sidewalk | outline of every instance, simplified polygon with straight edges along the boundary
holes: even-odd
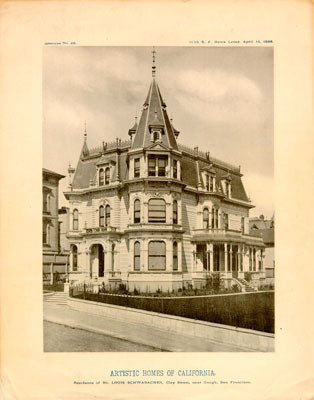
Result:
[[[157,329],[153,329],[148,326],[129,323],[123,323],[120,321],[72,309],[66,305],[59,305],[44,301],[44,320],[55,323],[109,336],[132,342],[151,346],[165,351],[178,352],[231,352],[246,351],[241,348],[208,340],[206,339],[178,334]]]

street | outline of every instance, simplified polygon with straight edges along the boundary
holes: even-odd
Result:
[[[62,325],[44,321],[44,351],[47,352],[148,352],[161,351],[152,347],[134,343],[120,339],[100,334],[89,332],[81,329],[73,328]]]

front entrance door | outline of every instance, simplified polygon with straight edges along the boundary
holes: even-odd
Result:
[[[98,260],[99,260],[98,275],[100,277],[104,277],[104,253],[102,245],[99,244],[98,247]]]

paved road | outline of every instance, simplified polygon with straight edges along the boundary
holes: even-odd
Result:
[[[153,351],[154,349],[179,352],[216,352],[220,351],[225,352],[250,351],[241,347],[217,342],[204,338],[194,337],[186,335],[155,328],[138,323],[124,322],[114,319],[72,309],[66,305],[59,305],[44,301],[44,320],[53,323],[90,332],[99,335],[104,335],[119,340],[123,342],[136,343],[140,346],[145,346]],[[149,351],[147,350],[136,350],[139,351]],[[119,350],[123,352],[128,350]]]
[[[65,326],[45,321],[44,322],[44,351],[47,352],[148,352],[161,351],[158,349],[143,345],[130,342],[116,338],[79,329]]]

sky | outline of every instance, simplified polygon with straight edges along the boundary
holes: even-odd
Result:
[[[234,165],[241,165],[244,186],[255,207],[250,212],[250,216],[264,215],[269,218],[273,215],[274,209],[273,70],[273,49],[269,47],[156,47],[156,78],[169,114],[176,129],[180,131],[178,142],[191,147],[197,146],[204,151],[209,151],[211,155]],[[76,166],[83,143],[86,123],[88,147],[100,146],[103,141],[112,141],[117,138],[128,139],[128,129],[133,126],[135,115],[139,117],[152,79],[152,47],[52,47],[46,46],[43,51],[43,167],[67,176],[60,183],[60,195],[59,206],[68,205],[62,193],[68,188],[69,180],[67,174],[68,165]]]

